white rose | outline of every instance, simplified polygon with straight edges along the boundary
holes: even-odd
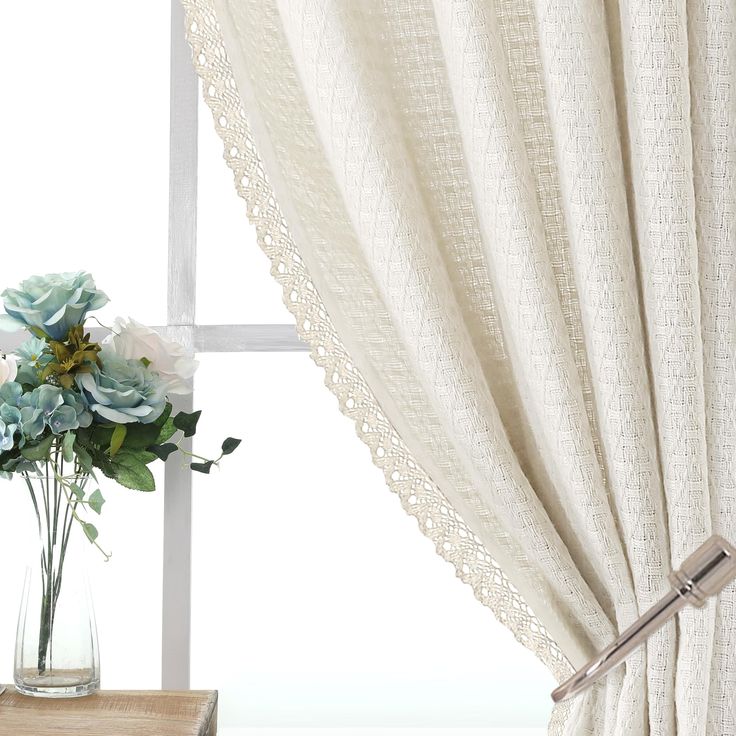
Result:
[[[14,381],[17,375],[17,359],[12,355],[9,355],[0,357],[0,385],[5,383]]]
[[[150,369],[158,374],[165,381],[169,394],[187,394],[192,392],[188,382],[193,376],[198,366],[198,361],[194,360],[179,343],[164,338],[152,329],[129,318],[127,323],[121,318],[117,318],[113,327],[114,334],[105,339],[104,343],[120,357],[139,360],[144,358],[150,361]]]

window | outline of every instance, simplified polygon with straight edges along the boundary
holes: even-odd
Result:
[[[7,34],[6,50],[16,67],[8,79],[0,126],[0,197],[4,204],[0,221],[0,239],[4,245],[0,281],[0,290],[35,272],[89,269],[114,302],[97,315],[103,323],[111,322],[116,307],[150,324],[166,324],[166,308],[168,168],[169,10],[164,4],[132,0],[125,14],[107,4],[87,0],[67,6],[43,3],[44,22],[38,23],[39,8],[18,2],[7,8],[6,23],[16,31]],[[127,494],[116,488],[104,493],[107,501],[100,529],[106,544],[114,551],[114,560],[105,566],[98,558],[91,558],[99,632],[104,645],[105,686],[155,688],[161,685],[162,546],[163,494]],[[24,547],[36,540],[28,498],[16,484],[0,481],[0,553],[4,561],[0,613],[0,681],[11,682],[15,630],[26,556]],[[0,345],[7,348],[9,336],[0,332]],[[131,53],[130,38],[136,38],[136,53]],[[157,484],[163,488],[163,473],[159,473]],[[124,254],[112,261],[110,253]],[[129,298],[135,283],[135,300]]]
[[[193,404],[206,408],[197,442],[203,451],[224,433],[244,437],[240,451],[226,460],[223,472],[194,478],[174,460],[157,478],[159,492],[145,495],[109,486],[99,532],[113,552],[111,563],[92,562],[104,688],[198,687],[221,690],[221,734],[258,733],[260,728],[455,728],[527,727],[542,734],[550,709],[551,675],[474,599],[402,510],[323,382],[322,373],[304,352],[235,189],[208,111],[197,99],[179,8],[133,0],[124,12],[86,0],[71,8],[45,5],[46,23],[34,23],[33,10],[18,3],[8,10],[12,28],[34,27],[37,37],[29,55],[24,34],[10,35],[10,58],[23,59],[24,76],[15,76],[14,105],[2,118],[0,186],[6,207],[0,225],[3,242],[21,245],[33,258],[3,262],[3,288],[34,272],[73,268],[89,269],[114,302],[99,318],[108,323],[117,311],[163,329],[172,324],[201,348]],[[4,605],[0,607],[0,681],[9,681],[22,570],[17,550],[34,538],[30,506],[16,487],[1,487],[0,548],[4,564]],[[173,201],[171,234],[168,229],[169,145],[169,71],[178,82],[173,102],[173,155],[180,157],[173,185],[183,198]],[[238,391],[222,402],[222,375],[239,379]],[[194,230],[185,226],[197,206],[196,256]],[[175,30],[169,70],[169,22]]]

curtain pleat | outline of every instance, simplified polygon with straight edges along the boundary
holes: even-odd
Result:
[[[736,164],[736,147],[733,131],[736,114],[736,47],[734,43],[736,28],[733,5],[700,1],[688,3],[689,54],[696,237],[698,252],[705,404],[705,429],[710,507],[713,530],[729,539],[736,539],[736,479],[734,461],[736,454],[736,369],[733,356],[733,345],[736,334],[736,281],[734,276],[736,264],[734,168]],[[736,657],[736,592],[730,587],[721,594],[716,610],[708,704],[707,733],[720,733],[736,720]]]
[[[627,572],[596,453],[544,235],[533,175],[528,161],[494,14],[487,8],[463,3],[448,4],[437,2],[435,8],[464,145],[486,255],[501,303],[499,307],[510,359],[520,385],[522,401],[546,463],[552,486],[536,490],[567,547],[583,561],[579,568],[603,606],[610,601],[607,591],[614,589],[617,600],[631,596]],[[560,488],[569,488],[577,502],[566,504],[559,494]],[[614,565],[600,564],[607,557],[619,561]]]
[[[234,95],[233,114],[247,113],[263,167],[257,174],[275,215],[258,232],[278,275],[292,267],[275,244],[291,236],[308,276],[290,283],[286,303],[309,303],[333,324],[341,344],[312,341],[317,361],[345,349],[351,358],[328,374],[328,384],[364,379],[376,404],[343,397],[340,405],[366,426],[385,420],[428,476],[446,501],[420,521],[426,534],[452,519],[469,531],[445,536],[437,551],[451,559],[458,548],[504,570],[502,582],[485,579],[466,561],[457,570],[497,612],[524,600],[523,615],[506,619],[519,637],[548,657],[552,640],[574,666],[602,647],[666,592],[668,571],[715,531],[736,538],[734,310],[734,105],[734,16],[732,7],[711,1],[453,0],[361,0],[183,0],[218,19],[206,42],[192,45],[209,100]],[[566,711],[565,734],[736,734],[736,594],[729,590],[701,610],[688,610]],[[258,162],[248,132],[239,143],[226,114],[215,115],[235,172],[245,156]],[[529,605],[543,634],[530,638]],[[300,333],[312,338],[311,320],[301,320]],[[372,447],[379,465],[390,447]],[[395,470],[386,477],[392,486],[405,482]],[[242,194],[252,184],[235,180]]]
[[[538,3],[540,45],[546,70],[547,94],[564,194],[562,203],[567,221],[588,355],[590,359],[604,461],[633,578],[640,614],[653,604],[662,592],[663,574],[669,567],[667,530],[646,358],[647,354],[627,202],[626,187],[615,100],[614,82],[604,9],[597,3]],[[646,653],[652,664],[646,670],[650,695],[649,707],[653,733],[672,734],[674,725],[673,674],[674,656],[674,623],[650,638]],[[645,691],[639,682],[632,697],[641,699]],[[632,619],[619,621],[619,629],[629,625]],[[571,80],[570,67],[579,71]],[[632,704],[632,710],[639,711],[639,702]]]
[[[636,207],[634,218],[644,296],[652,378],[672,559],[679,561],[712,533],[708,480],[698,260],[698,245],[695,235],[695,211],[690,109],[689,52],[686,2],[621,3],[624,26],[623,43],[633,179],[632,186]],[[679,617],[679,644],[675,677],[677,722],[681,733],[705,733],[710,654],[712,645],[714,607],[710,604],[705,612],[688,610]]]

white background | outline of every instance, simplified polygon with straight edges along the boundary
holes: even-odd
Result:
[[[234,729],[278,728],[436,728],[543,727],[549,715],[553,678],[474,598],[401,509],[314,366],[306,354],[202,354],[194,405],[205,410],[196,448],[211,455],[225,435],[243,436],[244,443],[215,476],[194,478],[192,687],[221,690],[221,734]],[[50,0],[30,6],[16,2],[4,9],[6,59],[12,60],[0,121],[1,289],[36,271],[88,269],[114,301],[99,317],[105,322],[122,313],[156,325],[165,323],[168,172],[168,4],[134,0],[120,8],[90,0],[62,6]],[[102,488],[108,501],[100,524],[101,540],[114,551],[110,563],[92,560],[101,651],[104,688],[159,688],[163,494],[139,494],[109,484]],[[200,323],[291,323],[235,192],[208,111],[201,109],[197,316]],[[12,680],[12,653],[26,542],[32,537],[31,509],[19,483],[0,483],[0,682]]]

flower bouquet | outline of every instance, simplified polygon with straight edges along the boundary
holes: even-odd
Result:
[[[102,343],[94,342],[85,328],[87,315],[110,301],[87,272],[38,275],[1,294],[6,314],[0,317],[1,330],[27,329],[31,336],[11,355],[0,354],[0,477],[24,479],[35,514],[40,538],[40,558],[27,574],[17,638],[15,672],[16,688],[23,693],[50,697],[84,695],[99,688],[99,661],[94,620],[86,584],[73,582],[80,566],[71,563],[85,539],[109,559],[98,539],[98,531],[91,519],[101,513],[105,500],[97,482],[101,475],[133,490],[154,491],[155,481],[149,465],[177,453],[186,456],[192,470],[207,473],[241,443],[232,437],[223,441],[218,459],[206,459],[181,448],[181,440],[195,434],[200,413],[173,412],[169,396],[187,393],[197,364],[181,346],[133,320],[117,319]]]

